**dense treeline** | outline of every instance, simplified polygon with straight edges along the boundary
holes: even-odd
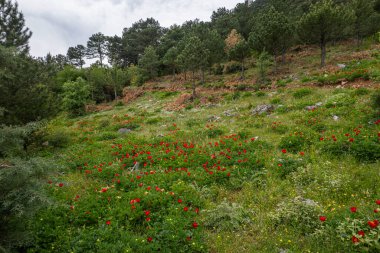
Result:
[[[359,46],[365,37],[376,34],[380,28],[380,0],[325,0],[321,1],[305,0],[292,1],[266,0],[248,1],[238,4],[231,10],[220,8],[212,13],[210,22],[195,20],[188,21],[181,25],[174,25],[165,29],[153,18],[138,21],[130,27],[123,29],[121,36],[107,36],[101,33],[92,34],[86,45],[78,45],[68,48],[66,55],[53,56],[49,54],[45,57],[36,59],[28,55],[28,40],[31,35],[29,29],[24,27],[24,18],[17,8],[17,4],[3,0],[0,3],[0,10],[3,14],[0,19],[1,34],[0,41],[1,73],[0,116],[5,124],[20,124],[54,115],[62,109],[70,110],[77,115],[84,111],[84,104],[92,101],[96,103],[113,100],[121,96],[123,87],[130,85],[141,85],[146,81],[160,76],[182,74],[192,82],[195,97],[195,79],[199,77],[201,83],[205,82],[206,73],[221,74],[233,71],[241,71],[241,78],[244,80],[245,60],[252,55],[269,54],[274,60],[274,71],[277,71],[277,61],[284,63],[287,50],[294,45],[302,43],[319,45],[321,49],[321,66],[326,65],[326,47],[330,43],[350,38],[355,38]],[[82,92],[88,97],[76,98],[73,90],[67,87],[78,81],[87,91]],[[85,67],[87,59],[97,59],[90,67]],[[77,105],[67,105],[71,102],[75,100]],[[225,64],[228,60],[236,63]]]

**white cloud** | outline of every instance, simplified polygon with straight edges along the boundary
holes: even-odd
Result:
[[[20,10],[24,13],[26,24],[33,33],[30,43],[31,49],[31,54],[35,56],[45,56],[49,51],[53,54],[65,54],[69,46],[74,46],[78,44],[86,44],[89,37],[94,33],[101,32],[107,35],[121,34],[124,27],[129,27],[135,22],[141,19],[152,17],[159,21],[162,26],[168,27],[173,24],[181,24],[187,20],[192,20],[196,18],[208,21],[213,11],[220,7],[232,8],[243,0],[18,0]]]

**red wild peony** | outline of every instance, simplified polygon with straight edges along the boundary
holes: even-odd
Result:
[[[354,213],[357,212],[357,208],[356,207],[352,207],[351,206],[350,211]]]
[[[286,149],[282,149],[282,151],[281,152],[285,154],[286,152],[287,154],[287,150]]]
[[[147,240],[149,243],[152,242],[153,238],[152,237],[148,237]]]
[[[188,207],[184,207],[183,211],[184,210],[186,212],[190,209]]]
[[[379,221],[378,220],[374,220],[372,221],[368,221],[368,225],[372,228],[376,228],[379,224]]]
[[[152,218],[148,217],[146,219],[147,222],[151,221],[151,219]]]
[[[325,217],[327,216],[319,216],[319,220],[323,222],[325,222],[327,218]]]
[[[110,225],[111,223],[110,219],[109,221],[108,219],[106,222],[106,225]]]
[[[379,205],[380,205],[380,199],[378,200],[376,200],[376,204]]]
[[[352,242],[355,243],[359,243],[359,239],[357,237],[353,236],[352,237]]]
[[[183,202],[182,199],[178,199],[178,203],[182,203]]]
[[[365,234],[363,230],[362,230],[358,232],[358,236],[359,235],[363,237],[365,236]]]
[[[148,210],[146,212],[145,210],[145,215],[148,216],[149,216],[151,212]]]
[[[198,223],[197,222],[193,222],[192,226],[195,230],[198,226]]]
[[[63,183],[59,183],[59,187],[63,187],[65,185]]]

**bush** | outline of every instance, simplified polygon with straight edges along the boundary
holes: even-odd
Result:
[[[305,89],[300,89],[294,92],[293,95],[294,98],[299,99],[312,94],[312,90],[307,88],[303,88]]]
[[[274,222],[275,226],[284,225],[292,227],[296,230],[300,232],[304,235],[311,234],[322,227],[322,222],[318,219],[322,212],[322,209],[317,202],[310,199],[305,199],[299,196],[289,201],[285,201],[280,203],[277,207],[275,211],[271,213],[271,217]]]
[[[241,72],[242,68],[240,63],[233,61],[232,62],[226,63],[224,66],[223,70],[223,74],[228,74]]]
[[[39,158],[35,158],[27,161],[21,160],[13,160],[5,163],[0,162],[0,212],[1,216],[0,229],[0,245],[6,249],[11,250],[17,250],[33,244],[31,234],[27,229],[28,222],[32,219],[35,213],[39,210],[49,205],[50,201],[46,196],[43,187],[46,183],[41,180],[46,174],[54,168],[54,162]]]
[[[235,203],[228,203],[225,198],[224,201],[213,209],[207,210],[204,211],[205,215],[204,226],[209,228],[218,232],[223,231],[229,231],[231,232],[241,230],[242,226],[250,224],[251,222],[250,216],[252,212]]]
[[[327,99],[326,103],[326,107],[328,108],[335,107],[349,106],[355,104],[356,100],[351,96],[348,94],[343,93],[339,93],[337,94],[336,94]]]
[[[310,133],[299,132],[295,132],[295,133],[282,137],[279,146],[281,149],[285,149],[289,151],[294,153],[299,152],[309,147],[312,143],[316,136]]]
[[[63,108],[72,115],[80,115],[84,114],[85,110],[85,106],[88,100],[90,94],[90,90],[88,85],[84,79],[80,78],[79,78],[75,81],[66,82],[63,86],[64,93],[63,94]]]

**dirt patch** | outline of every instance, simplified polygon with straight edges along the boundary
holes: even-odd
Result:
[[[185,94],[182,94],[178,97],[172,102],[167,104],[165,107],[166,110],[169,111],[178,111],[183,109],[186,108],[187,104],[191,101],[192,95],[188,93],[183,93]]]
[[[104,104],[101,104],[97,105],[86,105],[86,109],[85,107],[86,112],[95,112],[108,111],[113,109],[113,106]]]
[[[129,103],[135,100],[144,94],[145,92],[143,88],[135,88],[125,87],[123,91],[123,99],[124,103]]]

